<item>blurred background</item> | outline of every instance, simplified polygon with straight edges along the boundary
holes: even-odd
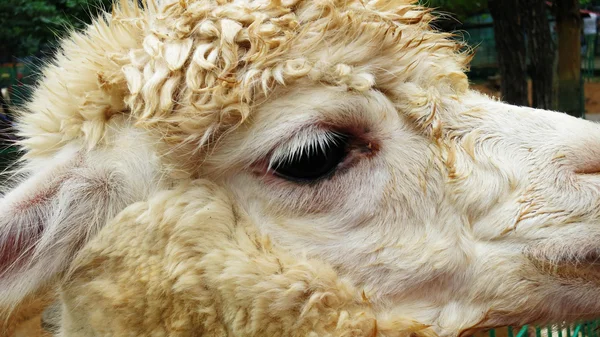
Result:
[[[455,38],[464,41],[476,50],[469,75],[475,89],[500,97],[509,103],[562,111],[577,117],[600,120],[600,64],[599,31],[600,1],[596,0],[422,0],[421,4],[435,8],[440,17],[435,24],[441,30],[455,32]]]
[[[5,173],[20,155],[13,145],[16,138],[11,127],[14,117],[14,110],[28,98],[38,76],[40,66],[49,60],[56,51],[58,40],[71,30],[83,28],[87,24],[102,10],[110,10],[112,0],[0,0],[0,172]],[[0,174],[1,182],[11,174]]]
[[[439,17],[434,24],[437,29],[454,33],[454,38],[467,43],[466,49],[473,48],[476,52],[468,75],[475,89],[500,97],[509,103],[562,111],[574,116],[600,121],[600,42],[598,38],[600,17],[600,0],[419,0],[420,4],[433,8]],[[31,85],[35,83],[40,65],[48,61],[55,52],[59,38],[65,36],[69,30],[83,28],[102,10],[110,10],[111,0],[0,0],[0,120],[0,172],[17,154],[11,145],[15,138],[10,128],[15,106],[19,106],[30,94]]]

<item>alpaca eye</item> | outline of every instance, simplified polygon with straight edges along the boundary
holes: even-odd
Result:
[[[348,152],[348,137],[344,135],[337,135],[329,142],[321,146],[315,146],[309,149],[304,149],[298,154],[289,159],[275,164],[274,169],[275,174],[280,177],[291,181],[302,182],[312,182],[326,177],[332,174],[340,163],[344,160]]]

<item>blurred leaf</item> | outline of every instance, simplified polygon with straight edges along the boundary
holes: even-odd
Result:
[[[471,16],[474,15],[483,13],[487,11],[487,0],[420,0],[419,3],[428,7],[437,8],[439,12],[451,14],[454,17],[462,21]]]
[[[419,0],[419,4],[429,7],[437,8],[439,12],[450,14],[461,21],[465,20],[471,16],[484,13],[488,11],[487,6],[487,0]],[[593,5],[600,6],[600,0],[579,0],[582,6]],[[500,1],[502,0],[495,0]]]
[[[0,0],[0,61],[8,61],[12,57],[22,57],[38,53],[42,49],[47,49],[56,44],[57,39],[64,36],[69,28],[82,28],[87,24],[97,15],[100,8],[109,9],[112,0]]]

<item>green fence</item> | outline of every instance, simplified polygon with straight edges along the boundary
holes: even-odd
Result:
[[[476,48],[476,53],[470,65],[474,76],[482,72],[486,75],[485,71],[488,70],[493,73],[497,72],[498,64],[497,51],[493,23],[490,15],[483,15],[471,18],[467,21],[458,35],[459,38],[463,40],[470,46]],[[588,54],[591,57],[592,65],[595,52],[595,48],[591,47],[588,53],[583,55],[582,59],[585,59]],[[552,38],[556,41],[556,34],[553,32]],[[584,67],[590,62],[586,60],[583,65]],[[529,65],[529,52],[526,61]],[[527,40],[527,36],[523,37]]]
[[[474,337],[556,337],[600,337],[600,319],[596,320],[585,321],[572,324],[553,325],[543,326],[535,326],[527,325],[517,328],[508,326],[504,328],[492,329],[484,333],[475,335]]]
[[[596,65],[595,64],[596,51],[597,37],[596,35],[585,35],[586,45],[586,49],[582,56],[582,76],[585,80],[589,80],[594,77]]]
[[[465,23],[461,31],[459,31],[458,38],[465,41],[470,46],[476,48],[476,52],[471,64],[471,73],[469,77],[484,78],[497,72],[498,64],[495,38],[492,20],[490,14],[485,14],[469,18]],[[596,64],[596,58],[598,51],[597,47],[598,41],[597,35],[585,35],[585,46],[582,50],[581,61],[582,59],[582,76],[585,80],[589,80],[595,76]],[[554,27],[555,23],[553,19],[549,18],[553,40],[557,44],[557,37]],[[529,54],[527,59],[529,65]]]

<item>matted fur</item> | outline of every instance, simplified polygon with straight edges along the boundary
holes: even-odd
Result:
[[[229,1],[152,1],[140,8],[124,0],[87,28],[65,39],[54,61],[45,68],[42,80],[19,120],[24,180],[0,202],[0,307],[9,311],[41,289],[57,288],[62,306],[59,336],[411,336],[459,336],[487,327],[584,318],[600,313],[600,274],[594,266],[600,235],[600,128],[562,114],[506,105],[469,90],[465,72],[470,54],[449,35],[430,29],[431,12],[408,1],[379,0]],[[331,176],[308,184],[289,181],[272,172],[281,161],[331,144],[339,133],[349,136],[348,153]]]
[[[374,88],[394,92],[400,83],[411,82],[424,87],[434,87],[442,94],[464,93],[468,85],[464,72],[469,57],[457,52],[462,46],[449,39],[449,35],[431,31],[428,25],[432,18],[427,11],[406,1],[381,0],[368,2],[354,1],[166,1],[158,8],[151,1],[144,12],[126,1],[116,6],[111,15],[98,21],[84,32],[65,41],[55,63],[44,70],[44,78],[27,109],[35,113],[24,115],[20,128],[29,157],[54,153],[63,144],[75,138],[83,138],[91,148],[103,138],[107,118],[122,113],[133,116],[138,124],[159,128],[169,142],[191,144],[191,150],[198,150],[227,130],[248,118],[253,106],[261,103],[274,88],[304,77],[321,84],[362,91]],[[333,50],[326,54],[321,52],[324,47]]]
[[[405,317],[384,314],[378,317],[365,295],[336,273],[331,267],[317,260],[295,256],[274,247],[268,239],[256,232],[256,228],[232,209],[231,202],[219,187],[205,181],[196,181],[156,195],[149,202],[132,205],[113,221],[116,228],[107,227],[99,237],[88,244],[73,264],[62,297],[66,309],[62,335],[148,336],[152,335],[179,336],[412,336],[432,337],[433,333],[428,327]]]

